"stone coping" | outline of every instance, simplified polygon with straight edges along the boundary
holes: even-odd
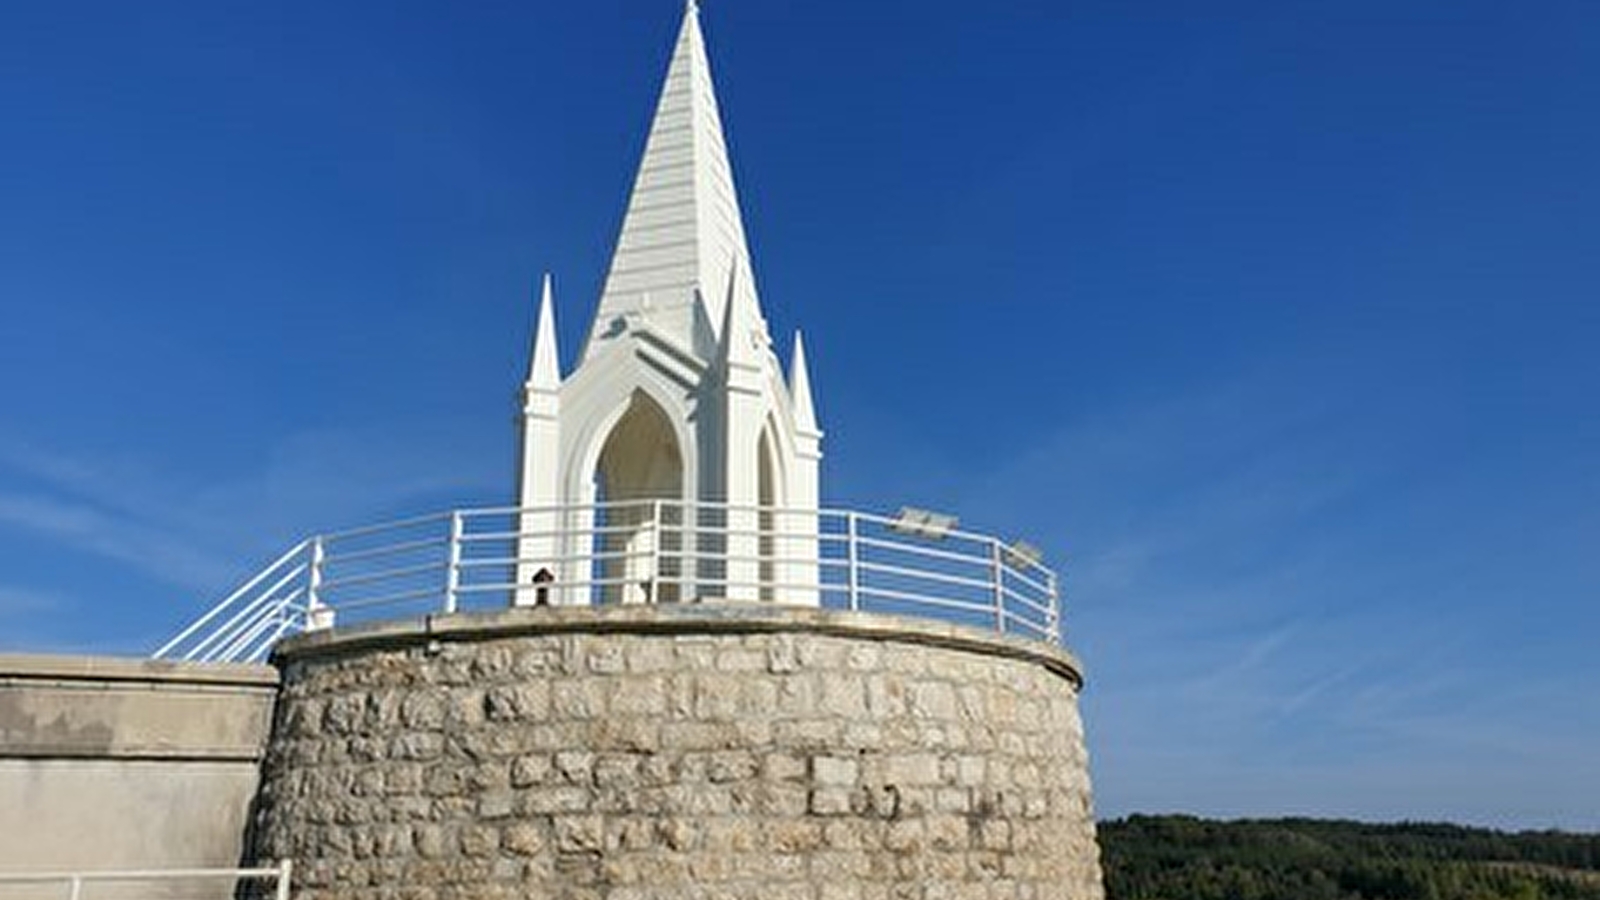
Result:
[[[270,665],[237,663],[205,663],[108,656],[0,653],[0,683],[12,681],[103,682],[128,682],[231,686],[235,687],[275,689],[279,682],[278,671]]]
[[[168,661],[92,656],[0,654],[0,761],[32,760],[58,764],[70,762],[162,762],[255,763],[262,758],[280,680],[276,668],[267,665],[178,663]]]
[[[481,641],[517,636],[573,633],[681,635],[763,633],[809,633],[868,640],[934,646],[1033,662],[1083,688],[1083,665],[1067,650],[1043,641],[993,633],[972,627],[910,617],[738,601],[707,600],[693,603],[622,606],[576,606],[518,607],[362,623],[299,634],[281,641],[274,649],[273,660],[280,663],[371,648],[402,647],[436,640]]]

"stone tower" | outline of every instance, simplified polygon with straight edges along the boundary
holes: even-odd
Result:
[[[293,860],[296,900],[942,900],[1103,900],[1086,751],[1078,706],[1083,670],[1063,645],[1057,578],[1024,543],[954,530],[952,518],[910,509],[894,517],[818,507],[819,433],[799,335],[785,379],[763,320],[694,4],[686,12],[594,321],[574,371],[561,375],[550,281],[544,283],[522,411],[518,509],[457,511],[422,522],[449,522],[445,561],[403,555],[441,549],[400,524],[314,538],[248,583],[268,585],[266,599],[247,601],[243,638],[204,638],[201,646],[252,647],[255,633],[305,621],[301,632],[270,645],[283,677],[251,841],[257,860]],[[434,599],[434,588],[405,579],[444,570],[443,603],[406,619],[358,593],[369,588]]]
[[[785,603],[816,605],[816,524],[820,441],[801,336],[795,334],[789,374],[784,378],[762,311],[696,6],[688,4],[592,325],[575,370],[561,377],[550,278],[544,284],[521,418],[520,505],[525,511],[518,583],[531,585],[542,568],[558,585],[585,581],[589,573],[577,571],[588,548],[571,545],[612,504],[609,539],[621,551],[606,592],[556,592],[555,603],[675,601],[693,599],[764,599],[762,585],[785,584]],[[668,574],[653,597],[641,565],[650,555],[638,551],[653,541],[703,541],[705,562]],[[668,529],[661,529],[641,500],[668,501]],[[761,547],[759,534],[773,532],[776,515],[785,547]],[[538,594],[525,588],[517,602],[532,603]],[[673,546],[675,561],[689,548]],[[715,503],[715,514],[697,506]]]

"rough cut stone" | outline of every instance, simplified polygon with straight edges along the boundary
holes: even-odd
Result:
[[[541,634],[531,614],[501,635],[490,629],[459,641],[422,634],[377,645],[326,638],[313,654],[286,650],[278,732],[265,763],[255,854],[296,858],[296,896],[308,900],[517,898],[831,900],[1003,900],[1102,900],[1076,675],[983,637],[926,642],[883,628],[854,635],[845,627],[698,631],[680,612],[669,627]]]

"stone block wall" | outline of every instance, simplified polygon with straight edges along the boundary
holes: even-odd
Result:
[[[1102,896],[1074,660],[1056,649],[944,626],[874,616],[749,607],[731,611],[708,607],[526,610],[300,638],[285,647],[277,727],[264,772],[257,854],[297,861],[296,894],[308,900],[506,898],[761,898],[765,900],[834,900],[1051,898],[1097,900]]]

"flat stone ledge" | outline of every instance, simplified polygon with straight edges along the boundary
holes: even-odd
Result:
[[[241,688],[257,687],[273,692],[279,683],[279,674],[273,666],[263,664],[186,662],[143,658],[121,657],[0,653],[0,683],[12,681],[97,682],[140,682],[150,684],[214,685]]]
[[[73,761],[143,761],[256,762],[263,756],[279,682],[278,670],[268,665],[183,663],[157,660],[81,656],[0,654],[0,760],[58,764]]]
[[[133,763],[155,765],[168,763],[243,764],[254,766],[264,758],[266,751],[266,733],[270,725],[271,706],[264,706],[260,725],[254,738],[227,743],[185,743],[157,740],[130,741],[121,739],[114,733],[88,731],[73,735],[66,739],[15,737],[11,734],[0,735],[0,773],[10,766],[25,764],[63,768],[70,768],[84,763],[119,764]]]
[[[1054,644],[932,620],[875,613],[829,610],[744,601],[707,601],[692,603],[625,606],[577,606],[519,607],[364,623],[296,635],[278,643],[272,657],[279,662],[347,653],[360,649],[410,646],[436,640],[471,642],[514,636],[578,633],[680,635],[762,633],[807,633],[885,642],[933,646],[1036,663],[1081,689],[1084,682],[1082,665],[1073,654]]]

